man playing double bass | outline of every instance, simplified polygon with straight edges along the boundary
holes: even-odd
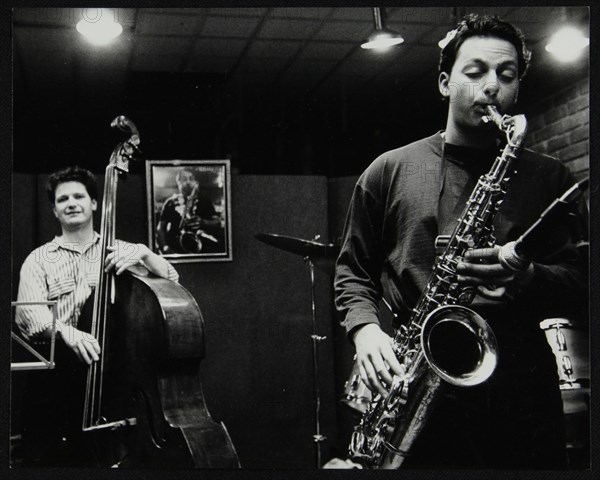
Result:
[[[61,349],[76,356],[80,361],[89,365],[98,360],[102,353],[96,338],[77,328],[82,308],[93,292],[100,278],[101,268],[119,275],[128,270],[140,273],[144,269],[157,276],[178,282],[178,274],[169,262],[152,252],[146,245],[118,241],[108,248],[110,252],[105,259],[100,259],[100,236],[93,228],[93,213],[97,208],[97,190],[96,179],[92,173],[79,167],[70,167],[50,175],[45,189],[63,233],[33,251],[26,259],[20,271],[18,302],[57,301],[57,355]],[[88,466],[96,464],[97,460],[81,432],[81,418],[72,418],[74,411],[79,411],[68,396],[70,392],[67,377],[56,371],[31,372],[23,403],[23,463],[27,466]],[[16,311],[16,322],[22,334],[33,342],[50,339],[53,318],[51,310],[45,306],[19,306]]]

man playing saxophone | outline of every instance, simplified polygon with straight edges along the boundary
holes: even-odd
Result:
[[[480,176],[488,172],[500,150],[498,127],[485,120],[490,105],[502,114],[510,114],[517,100],[520,84],[531,58],[520,31],[495,17],[468,15],[447,37],[440,59],[438,83],[440,94],[449,104],[445,130],[378,157],[359,178],[349,208],[335,279],[336,305],[350,339],[354,342],[361,378],[371,390],[385,397],[394,378],[405,373],[392,348],[393,340],[380,328],[378,303],[384,293],[394,308],[399,324],[406,323],[427,283],[436,260],[436,238],[451,234]],[[544,230],[548,233],[528,264],[515,271],[499,260],[499,247],[519,237],[557,197],[575,183],[568,170],[558,160],[524,149],[515,163],[505,197],[493,222],[495,246],[470,249],[456,265],[456,275],[449,280],[474,288],[477,294],[469,306],[489,322],[498,344],[498,363],[492,377],[483,384],[467,388],[447,386],[410,452],[404,467],[545,468],[566,467],[565,428],[555,360],[539,324],[543,318],[573,315],[574,305],[587,305],[587,265],[576,247],[577,235],[585,236],[585,214],[574,224],[560,217]]]

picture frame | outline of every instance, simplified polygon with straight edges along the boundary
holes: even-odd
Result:
[[[232,261],[231,194],[230,160],[150,160],[146,162],[146,178],[148,225],[148,244],[152,251],[166,258],[173,263],[198,262]]]

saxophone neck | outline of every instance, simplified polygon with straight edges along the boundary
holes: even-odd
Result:
[[[522,145],[527,132],[527,120],[524,114],[520,114],[509,118],[510,123],[511,127],[507,133],[507,137],[508,143],[512,146],[516,148],[521,148]]]
[[[527,120],[525,115],[521,114],[513,116],[505,115],[501,115],[493,104],[485,107],[487,115],[482,118],[485,123],[493,122],[500,130],[506,134],[507,142],[512,148],[521,148],[522,145],[527,132]]]

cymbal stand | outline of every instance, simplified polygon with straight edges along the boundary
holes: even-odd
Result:
[[[321,434],[320,425],[320,408],[321,404],[320,393],[318,350],[318,343],[326,339],[326,336],[321,336],[317,335],[316,322],[315,283],[314,268],[314,264],[311,257],[307,256],[303,259],[308,264],[310,272],[311,288],[311,303],[312,325],[312,332],[311,336],[312,342],[313,372],[315,416],[315,433],[313,439],[316,445],[316,465],[317,469],[321,468],[321,443],[325,441],[326,437]]]

